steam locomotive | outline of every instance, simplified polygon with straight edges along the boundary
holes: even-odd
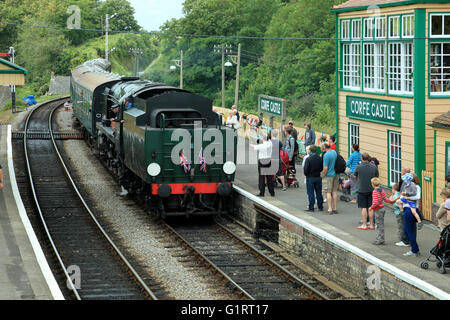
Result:
[[[123,191],[144,204],[153,212],[163,217],[178,215],[208,215],[220,213],[231,209],[232,185],[235,176],[236,166],[237,136],[234,129],[223,126],[221,116],[212,110],[212,101],[206,98],[181,89],[135,77],[121,77],[111,72],[111,63],[102,59],[96,59],[84,63],[73,70],[71,78],[71,97],[74,113],[90,145],[94,147],[99,156],[106,165],[118,178]]]

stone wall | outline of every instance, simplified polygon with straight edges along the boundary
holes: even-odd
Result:
[[[431,299],[435,298],[411,284],[397,278],[392,274],[375,266],[359,256],[337,245],[282,217],[278,217],[278,245],[285,249],[291,255],[312,268],[323,276],[363,299],[391,300],[395,299],[416,300]],[[236,213],[238,219],[244,223],[256,233],[259,233],[257,222],[263,219],[252,201],[237,193],[236,200],[238,209]]]

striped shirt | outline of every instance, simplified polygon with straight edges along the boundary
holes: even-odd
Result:
[[[376,189],[374,189],[372,195],[372,206],[368,209],[372,209],[374,211],[380,210],[380,209],[384,208],[384,202],[391,202],[386,196],[385,191],[380,188]]]

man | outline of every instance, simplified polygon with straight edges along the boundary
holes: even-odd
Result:
[[[1,164],[0,165],[0,189],[3,189],[4,187],[4,181],[3,172]]]
[[[315,133],[313,129],[311,129],[311,122],[310,124],[309,122],[304,124],[305,130],[306,128],[305,135],[305,147],[307,147],[311,145],[315,145],[316,137]]]
[[[291,130],[291,134],[292,136],[295,140],[296,142],[298,139],[298,132],[294,127],[293,121],[289,121],[288,125],[288,128],[292,129]]]
[[[447,174],[445,177],[445,188],[450,188],[449,183],[450,185],[450,174]]]
[[[335,151],[337,151],[337,148],[335,143],[336,139],[336,137],[334,136],[329,136],[328,140],[328,144],[329,144],[331,149]]]
[[[369,211],[369,209],[372,205],[372,197],[373,189],[371,179],[375,177],[379,177],[379,173],[377,167],[370,163],[371,156],[367,153],[363,153],[361,158],[362,160],[361,164],[356,167],[354,173],[357,180],[357,186],[358,194],[357,198],[358,208],[361,208],[362,212],[362,225],[357,228],[363,230],[372,229],[370,230],[375,230],[374,224],[374,220],[373,211]],[[369,228],[367,225],[367,217],[369,214]]]
[[[272,143],[263,136],[258,145],[252,145],[255,151],[257,151],[258,157],[258,176],[259,194],[256,196],[264,197],[266,184],[271,195],[273,197],[275,196],[274,187],[273,174],[271,169]]]
[[[281,151],[283,146],[282,142],[278,139],[278,135],[279,133],[277,129],[273,129],[270,134],[271,135],[271,139],[270,140],[272,144],[272,159],[274,163],[277,167],[278,168],[278,172],[276,174],[277,178],[279,179],[282,184],[282,190],[285,191],[287,190],[281,163],[280,155],[280,151]]]
[[[327,202],[328,206],[328,210],[327,214],[338,214],[337,209],[337,205],[338,197],[337,193],[338,187],[338,177],[335,171],[335,166],[337,158],[337,152],[331,149],[330,145],[327,143],[324,145],[326,153],[323,157],[323,171],[322,176],[325,182],[324,190],[326,194]]]
[[[323,169],[323,164],[322,159],[316,152],[316,146],[312,144],[309,148],[309,155],[306,159],[304,165],[304,174],[306,178],[306,183],[307,191],[309,202],[309,207],[304,210],[307,212],[314,212],[315,196],[317,197],[317,205],[319,211],[323,211],[322,183],[322,179],[320,175]]]

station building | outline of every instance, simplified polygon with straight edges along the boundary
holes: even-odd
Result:
[[[29,72],[23,68],[4,59],[0,59],[0,85],[25,85],[25,77]]]
[[[401,167],[409,167],[430,185],[424,192],[434,193],[430,198],[435,199],[436,191],[443,187],[444,177],[439,176],[449,170],[448,165],[438,173],[435,153],[443,153],[436,144],[438,134],[431,125],[433,120],[450,110],[450,2],[439,0],[350,0],[334,7],[332,11],[335,15],[337,104],[336,121],[339,150],[344,157],[350,155],[352,144],[359,144],[362,152],[367,152],[380,161],[379,171],[383,186],[390,187],[401,179]]]

